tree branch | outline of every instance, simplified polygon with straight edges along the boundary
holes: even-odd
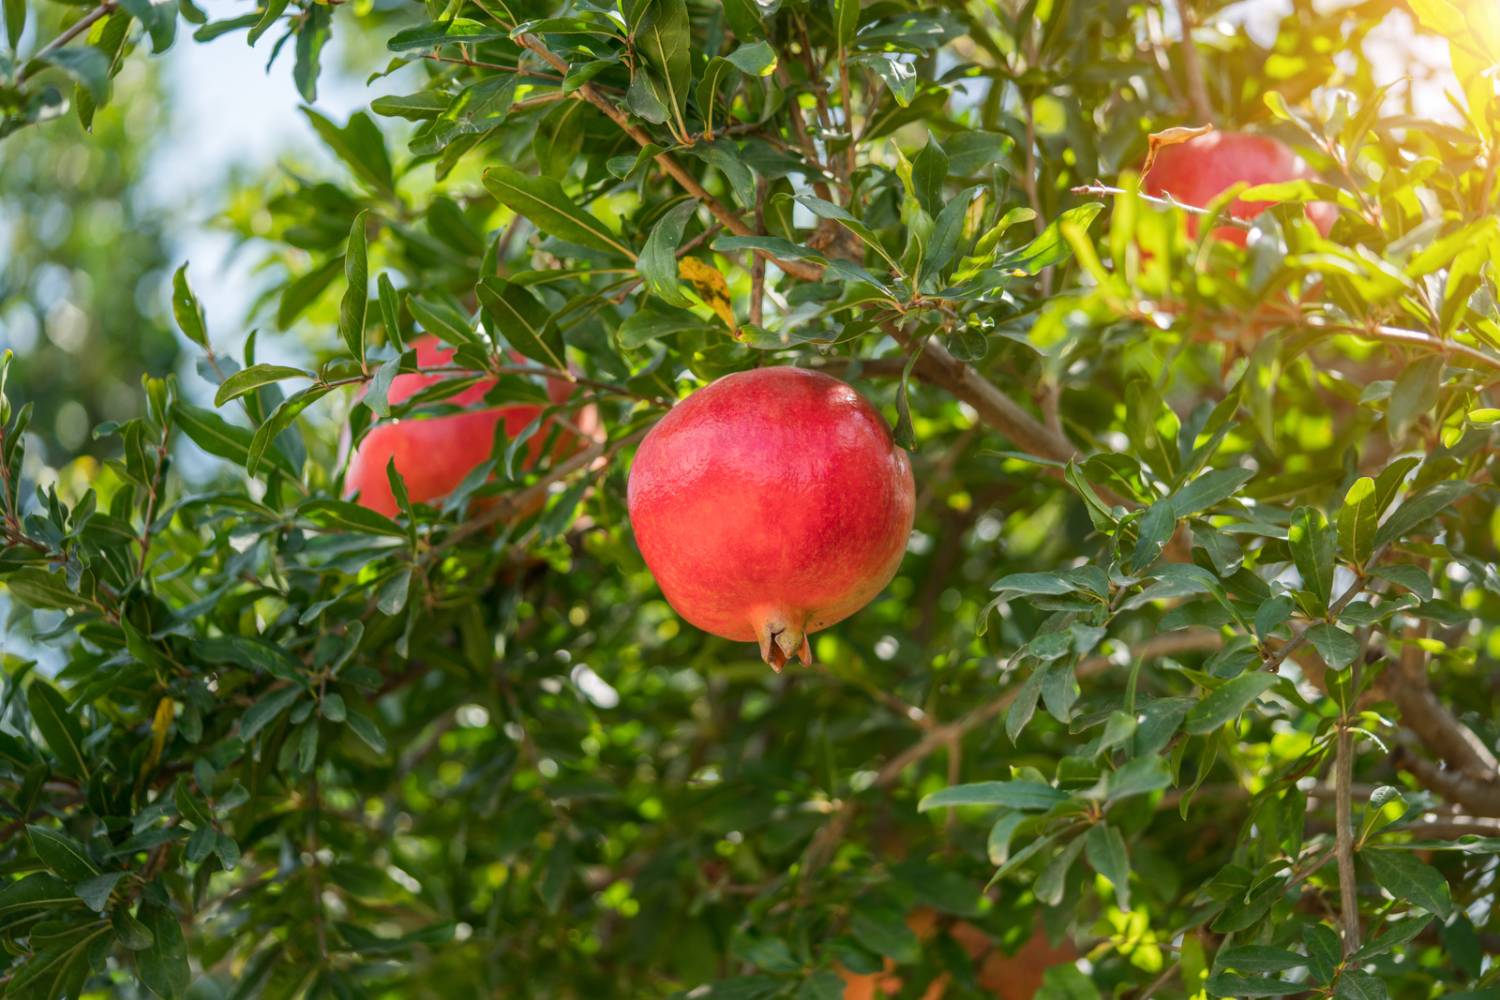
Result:
[[[1451,801],[1463,806],[1473,815],[1500,818],[1500,781],[1472,776],[1463,772],[1443,767],[1423,757],[1417,751],[1416,738],[1409,734],[1402,734],[1401,743],[1393,756],[1393,763],[1413,775],[1421,785]]]
[[[657,164],[696,200],[703,204],[726,229],[738,236],[754,235],[753,230],[731,210],[707,191],[701,184],[665,151],[654,156]],[[584,83],[575,93],[605,114],[642,147],[652,144],[652,136],[630,122],[626,113],[605,97],[592,84]],[[815,265],[800,261],[783,261],[764,251],[756,251],[793,277],[817,282],[823,270]],[[568,63],[553,53],[535,35],[521,35],[517,40],[521,45],[541,57],[565,76],[569,68]]]
[[[44,60],[51,54],[61,48],[86,31],[95,23],[115,10],[117,6],[116,0],[106,0],[87,13],[35,53],[28,61],[16,78],[16,87],[23,85],[30,76],[29,70],[32,64],[40,60]]]
[[[942,345],[929,341],[917,366],[925,380],[948,390],[978,411],[984,420],[1007,435],[1023,450],[1054,461],[1067,462],[1080,453],[1068,439],[1049,429],[964,362],[957,361]],[[742,236],[755,235],[752,228],[704,189],[700,183],[664,152],[654,157],[663,170],[706,207],[732,234]],[[629,122],[627,114],[587,83],[575,92],[601,111],[643,147],[653,142],[649,134]],[[784,260],[763,251],[755,251],[791,277],[812,282],[821,280],[824,268],[804,261]],[[569,65],[533,36],[524,34],[517,41],[566,75]],[[913,339],[891,323],[883,328],[905,347],[910,347]]]

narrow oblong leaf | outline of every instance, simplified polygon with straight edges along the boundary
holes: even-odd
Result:
[[[1068,793],[1039,782],[1018,780],[1014,781],[990,781],[954,786],[927,795],[918,804],[919,811],[948,807],[976,805],[999,806],[1021,810],[1046,810],[1068,798]]]
[[[347,286],[340,308],[339,327],[341,335],[352,356],[363,366],[365,358],[365,325],[368,306],[368,270],[366,225],[369,212],[360,210],[352,223],[345,253],[345,275]]]
[[[1254,672],[1241,675],[1223,684],[1189,711],[1184,721],[1184,730],[1191,735],[1199,735],[1211,732],[1236,717],[1277,682],[1276,675],[1265,672]]]
[[[1128,911],[1130,907],[1129,877],[1129,861],[1123,837],[1117,829],[1105,823],[1098,823],[1091,828],[1085,838],[1085,857],[1094,870],[1109,880],[1115,891],[1116,900],[1120,909]]]
[[[263,386],[273,384],[282,380],[295,377],[306,378],[314,377],[313,373],[294,367],[270,364],[257,364],[240,370],[227,377],[216,392],[215,405],[220,407],[233,400],[254,391]]]
[[[208,347],[208,338],[204,313],[201,305],[189,284],[187,274],[188,264],[184,263],[174,273],[172,283],[172,306],[175,319],[183,334],[200,347]]]
[[[38,678],[33,680],[27,690],[27,702],[34,723],[65,772],[72,775],[86,778],[89,772],[83,751],[83,734],[76,718],[69,710],[66,701],[51,685]]]
[[[619,254],[635,259],[635,253],[600,220],[573,202],[555,179],[530,175],[503,164],[496,164],[486,171],[483,178],[485,186],[498,201],[529,220],[546,234],[609,254]]]
[[[1452,904],[1449,886],[1442,873],[1435,868],[1420,861],[1408,852],[1397,850],[1368,849],[1360,852],[1359,857],[1368,867],[1376,882],[1398,901],[1417,906],[1445,920],[1451,912]]]
[[[1314,595],[1320,609],[1326,609],[1331,596],[1336,546],[1335,534],[1323,513],[1315,508],[1304,506],[1294,512],[1288,531],[1288,543],[1305,589]]]

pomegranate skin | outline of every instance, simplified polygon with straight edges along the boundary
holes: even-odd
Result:
[[[627,484],[629,515],[641,553],[671,606],[695,627],[730,640],[758,642],[763,659],[778,671],[793,656],[812,662],[806,635],[846,618],[873,599],[892,578],[902,558],[914,518],[915,492],[909,459],[893,442],[883,418],[852,388],[831,376],[782,366],[725,375],[683,401],[652,429],[638,450]]]
[[[1160,147],[1150,167],[1142,176],[1142,192],[1155,197],[1170,197],[1183,204],[1203,208],[1223,191],[1242,180],[1251,186],[1300,179],[1316,180],[1316,173],[1294,151],[1275,139],[1242,133],[1214,131],[1177,144]],[[1319,201],[1305,206],[1309,218],[1326,237],[1336,217],[1336,207]],[[1228,215],[1248,221],[1269,207],[1271,202],[1247,202],[1237,199],[1228,207]],[[1213,237],[1244,247],[1248,233],[1236,226],[1216,226]],[[1189,235],[1197,236],[1198,218],[1190,213],[1187,218]]]
[[[393,457],[413,503],[429,503],[440,500],[457,487],[471,471],[490,457],[496,425],[503,422],[507,436],[512,438],[531,423],[544,408],[537,404],[513,404],[424,419],[388,420],[371,428],[351,455],[345,476],[344,493],[365,507],[390,517],[399,512],[385,468]],[[447,375],[408,372],[394,377],[388,395],[391,405],[399,404]],[[412,341],[419,367],[432,368],[450,365],[454,351],[429,334]],[[476,407],[495,382],[486,378],[445,401],[457,406]],[[554,403],[565,400],[570,388],[560,380],[548,380],[548,394]],[[527,463],[536,461],[545,433],[540,431],[528,442]]]

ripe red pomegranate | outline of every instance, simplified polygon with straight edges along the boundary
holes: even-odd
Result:
[[[1203,208],[1219,194],[1240,181],[1254,186],[1316,176],[1311,167],[1289,148],[1275,139],[1242,133],[1212,131],[1183,142],[1160,146],[1142,176],[1142,192],[1155,197],[1170,197],[1183,204]],[[1334,205],[1320,202],[1307,205],[1307,215],[1324,236],[1329,232],[1337,214]],[[1247,202],[1237,199],[1228,208],[1229,216],[1249,220],[1270,206],[1270,202]],[[1246,244],[1247,232],[1239,227],[1217,226],[1213,236],[1242,247]],[[1187,218],[1189,234],[1197,236],[1198,218],[1190,213]]]
[[[642,555],[672,607],[696,627],[731,640],[758,642],[762,658],[777,671],[793,656],[812,662],[806,635],[844,619],[868,603],[893,578],[914,521],[914,484],[907,455],[895,445],[881,416],[848,385],[821,373],[782,366],[731,374],[689,396],[653,428],[639,448],[628,482],[629,515]]]
[[[507,436],[516,436],[544,409],[540,404],[511,404],[424,419],[389,420],[372,427],[351,456],[345,477],[345,496],[357,494],[359,504],[390,517],[399,511],[385,469],[393,457],[413,502],[430,503],[447,496],[473,469],[491,457],[496,424],[503,421]],[[424,388],[447,376],[440,374],[410,373],[394,377],[387,397],[392,405],[405,401]],[[420,368],[449,366],[454,352],[430,334],[412,342]],[[486,378],[445,401],[458,406],[477,406],[495,381]],[[571,388],[560,379],[549,379],[547,390],[552,403],[560,403],[568,397]],[[528,441],[527,463],[536,461],[547,433],[541,429]],[[587,411],[578,417],[579,427],[589,419]]]

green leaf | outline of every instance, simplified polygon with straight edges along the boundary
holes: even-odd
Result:
[[[1448,480],[1436,484],[1421,493],[1409,498],[1389,516],[1376,532],[1375,546],[1380,547],[1390,542],[1403,538],[1455,502],[1471,493],[1475,487],[1467,482]]]
[[[686,310],[648,305],[634,313],[621,324],[616,333],[622,346],[627,349],[636,349],[654,340],[686,332],[713,329],[707,321]]]
[[[1378,525],[1379,513],[1376,508],[1376,485],[1374,480],[1368,477],[1360,477],[1348,490],[1338,517],[1338,538],[1341,551],[1350,562],[1361,567],[1368,561],[1373,552],[1375,535]]]
[[[1120,909],[1126,911],[1130,910],[1129,875],[1129,862],[1124,839],[1117,829],[1105,823],[1096,823],[1089,831],[1085,838],[1085,851],[1088,862],[1094,870],[1109,880],[1115,891],[1116,902]]]
[[[330,386],[316,384],[283,400],[254,433],[251,440],[245,468],[249,474],[254,475],[272,442],[291,425],[301,411],[330,391]]]
[[[1017,780],[1013,781],[989,781],[953,786],[927,795],[918,804],[919,811],[960,806],[1000,806],[1018,810],[1045,811],[1068,799],[1068,793],[1039,782]]]
[[[1359,644],[1353,635],[1332,624],[1326,623],[1318,623],[1309,627],[1306,634],[1309,640],[1329,667],[1334,670],[1342,670],[1351,664],[1359,653]]]
[[[267,725],[303,695],[303,689],[296,686],[287,686],[270,692],[259,699],[245,712],[240,721],[240,738],[248,743]]]
[[[860,907],[856,907],[850,918],[849,929],[854,938],[871,951],[904,964],[918,962],[921,955],[920,942],[916,935],[907,925],[898,911]]]
[[[172,307],[175,319],[182,333],[191,341],[201,347],[208,348],[208,336],[203,308],[189,285],[187,274],[188,264],[184,263],[174,272],[172,284]]]
[[[89,772],[83,751],[83,734],[77,720],[69,710],[65,700],[52,686],[39,678],[34,678],[27,690],[27,700],[32,719],[52,753],[57,757],[64,773],[87,779]],[[7,582],[14,588],[14,578]]]
[[[93,878],[99,874],[98,868],[88,856],[82,845],[65,834],[40,825],[27,824],[26,831],[33,850],[47,868],[60,877],[73,884]]]
[[[109,74],[110,60],[103,52],[91,46],[73,46],[56,49],[38,61],[50,64],[62,70],[74,79],[89,95],[97,107],[107,103],[109,94]]]
[[[929,136],[928,144],[913,158],[911,165],[912,184],[917,201],[930,217],[937,218],[944,208],[943,184],[948,174],[949,161],[947,155],[935,139]],[[848,0],[857,10],[858,4],[853,0]]]
[[[833,0],[835,36],[837,47],[842,51],[847,51],[856,37],[860,16],[861,0]]]
[[[288,329],[302,313],[316,301],[339,274],[342,262],[339,257],[332,257],[308,272],[291,281],[284,287],[277,311],[277,325],[283,329]]]
[[[803,193],[796,196],[795,200],[818,217],[835,221],[855,235],[871,249],[883,258],[893,272],[900,273],[900,267],[886,250],[874,231],[842,207],[810,194]]]
[[[726,61],[747,75],[754,77],[769,77],[775,72],[778,62],[777,50],[763,39],[740,45],[725,57]]]
[[[873,70],[885,85],[900,108],[909,107],[916,94],[918,78],[916,67],[909,55],[899,52],[858,52],[847,60],[852,67],[861,66]]]
[[[1228,681],[1216,689],[1189,711],[1184,722],[1184,730],[1191,735],[1201,735],[1211,732],[1240,715],[1243,711],[1276,683],[1276,675],[1265,672],[1255,672],[1241,675]]]
[[[399,300],[394,286],[387,273],[382,272],[377,280],[378,299],[380,305],[382,322],[387,342],[398,351],[403,351],[405,347],[399,320]]]
[[[1068,210],[1052,221],[1038,237],[1019,250],[999,255],[994,263],[996,267],[1026,275],[1035,275],[1047,267],[1063,262],[1071,256],[1071,248],[1061,231],[1061,223],[1068,222],[1085,231],[1105,206],[1100,202],[1088,202]]]
[[[434,48],[444,45],[466,43],[470,44],[507,39],[510,32],[499,25],[489,24],[466,18],[455,18],[450,20],[430,23],[402,30],[391,36],[387,42],[387,48],[393,52],[400,52]]]
[[[1279,972],[1305,966],[1308,960],[1302,955],[1280,948],[1262,945],[1244,945],[1222,949],[1215,958],[1217,967],[1249,973],[1262,973]]]
[[[1061,573],[1016,573],[1002,578],[992,585],[991,590],[998,593],[1028,596],[1043,595],[1058,596],[1072,593],[1076,588],[1075,584]]]
[[[346,164],[357,177],[378,192],[392,197],[395,193],[393,168],[380,131],[371,118],[363,112],[353,112],[345,126],[340,127],[310,108],[303,107],[302,111],[327,147]]]
[[[404,539],[408,533],[402,526],[390,518],[356,503],[328,498],[316,498],[298,507],[298,514],[308,518],[320,526],[336,531],[348,531],[375,534]]]
[[[347,286],[340,308],[339,329],[345,344],[356,361],[363,367],[365,359],[365,325],[368,306],[368,271],[366,230],[368,211],[359,211],[352,223],[345,253],[345,275]]]
[[[27,7],[26,0],[4,0],[3,9],[7,41],[12,51],[16,51],[26,24]]]
[[[1312,507],[1304,506],[1295,511],[1288,529],[1288,544],[1305,589],[1314,595],[1319,611],[1327,609],[1331,595],[1335,560],[1336,536],[1321,511]]]
[[[1335,1000],[1387,1000],[1389,995],[1385,982],[1373,975],[1357,969],[1346,969],[1340,974],[1334,994]]]
[[[1387,420],[1390,436],[1393,441],[1400,439],[1410,424],[1419,416],[1432,409],[1437,403],[1444,360],[1441,355],[1430,355],[1418,359],[1403,369],[1392,391],[1387,410]]]
[[[690,199],[678,204],[664,214],[652,229],[637,261],[637,267],[648,291],[674,306],[687,307],[692,303],[679,287],[676,251],[681,242],[684,229],[698,204]]]
[[[621,254],[634,260],[635,255],[629,247],[611,232],[605,224],[572,201],[555,179],[548,177],[534,177],[502,164],[491,166],[484,174],[484,185],[497,200],[530,221],[546,234],[609,254]]]
[[[731,253],[744,250],[761,250],[775,257],[787,260],[808,260],[818,263],[827,263],[826,258],[815,251],[780,237],[772,236],[720,236],[713,241],[713,249],[722,253]]]
[[[1169,500],[1175,517],[1180,519],[1213,507],[1231,496],[1254,475],[1253,470],[1238,468],[1213,469],[1179,489]]]
[[[1016,697],[1007,711],[1005,726],[1006,734],[1012,744],[1016,743],[1019,736],[1034,714],[1047,671],[1039,664],[1017,690]]]
[[[136,953],[137,969],[143,984],[159,997],[169,1000],[183,996],[191,983],[186,944],[178,918],[168,906],[144,902],[139,909],[139,918],[153,938],[150,946]]]
[[[251,430],[229,423],[214,412],[176,401],[172,407],[173,423],[201,448],[210,454],[233,462],[242,467],[248,466],[254,434]],[[290,461],[276,449],[267,458],[274,470],[294,479],[298,476]]]
[[[680,131],[686,133],[684,118],[692,79],[692,45],[691,28],[685,0],[645,0],[639,19],[631,32],[636,50],[642,55],[662,87],[661,100],[672,113]]]
[[[92,910],[102,913],[106,907],[115,886],[127,873],[123,871],[110,871],[79,882],[74,886],[75,893]]]
[[[1176,529],[1176,518],[1171,500],[1163,500],[1151,505],[1137,522],[1138,535],[1129,563],[1132,572],[1140,572],[1155,562]]]
[[[1152,792],[1171,786],[1172,776],[1164,757],[1153,756],[1132,759],[1106,777],[1103,790],[1104,800],[1111,802]]]
[[[466,316],[447,303],[412,297],[407,300],[408,307],[412,315],[423,329],[454,347],[481,343],[481,339]]]
[[[143,24],[152,40],[151,50],[153,54],[159,54],[167,50],[175,39],[178,11],[177,0],[121,0],[121,6]]]
[[[1075,837],[1049,861],[1037,878],[1033,890],[1038,900],[1046,906],[1056,906],[1061,903],[1066,893],[1067,875],[1084,847],[1084,837]]]
[[[227,403],[248,393],[253,392],[263,386],[272,384],[288,378],[315,378],[314,373],[295,367],[267,364],[257,364],[240,370],[227,377],[220,385],[215,396],[215,405],[221,407]]]
[[[1308,985],[1271,979],[1264,977],[1244,976],[1231,973],[1217,973],[1208,979],[1205,986],[1209,994],[1216,997],[1278,997],[1299,995],[1308,992]]]
[[[371,109],[377,114],[388,117],[397,117],[417,121],[435,118],[450,106],[452,99],[450,95],[435,91],[426,90],[407,95],[387,95],[379,97],[371,102]]]
[[[1368,848],[1359,852],[1359,857],[1369,869],[1376,882],[1400,903],[1415,905],[1446,920],[1452,910],[1452,903],[1448,884],[1440,872],[1404,851]]]
[[[122,904],[111,913],[111,923],[118,941],[130,951],[139,951],[150,946],[154,942],[154,937],[144,924],[130,914],[128,909]]]
[[[377,754],[384,754],[387,749],[387,741],[373,720],[357,713],[350,713],[347,718],[347,723],[350,729]]]
[[[412,574],[410,567],[402,567],[388,577],[377,592],[377,609],[387,616],[394,616],[404,609],[408,598]]]
[[[547,308],[529,290],[497,277],[485,277],[477,287],[477,294],[488,318],[491,333],[503,337],[507,343],[526,358],[558,371],[567,371],[562,339]]]
[[[0,920],[9,923],[12,914],[49,907],[66,907],[75,905],[81,902],[66,882],[49,873],[35,872],[0,887]]]

